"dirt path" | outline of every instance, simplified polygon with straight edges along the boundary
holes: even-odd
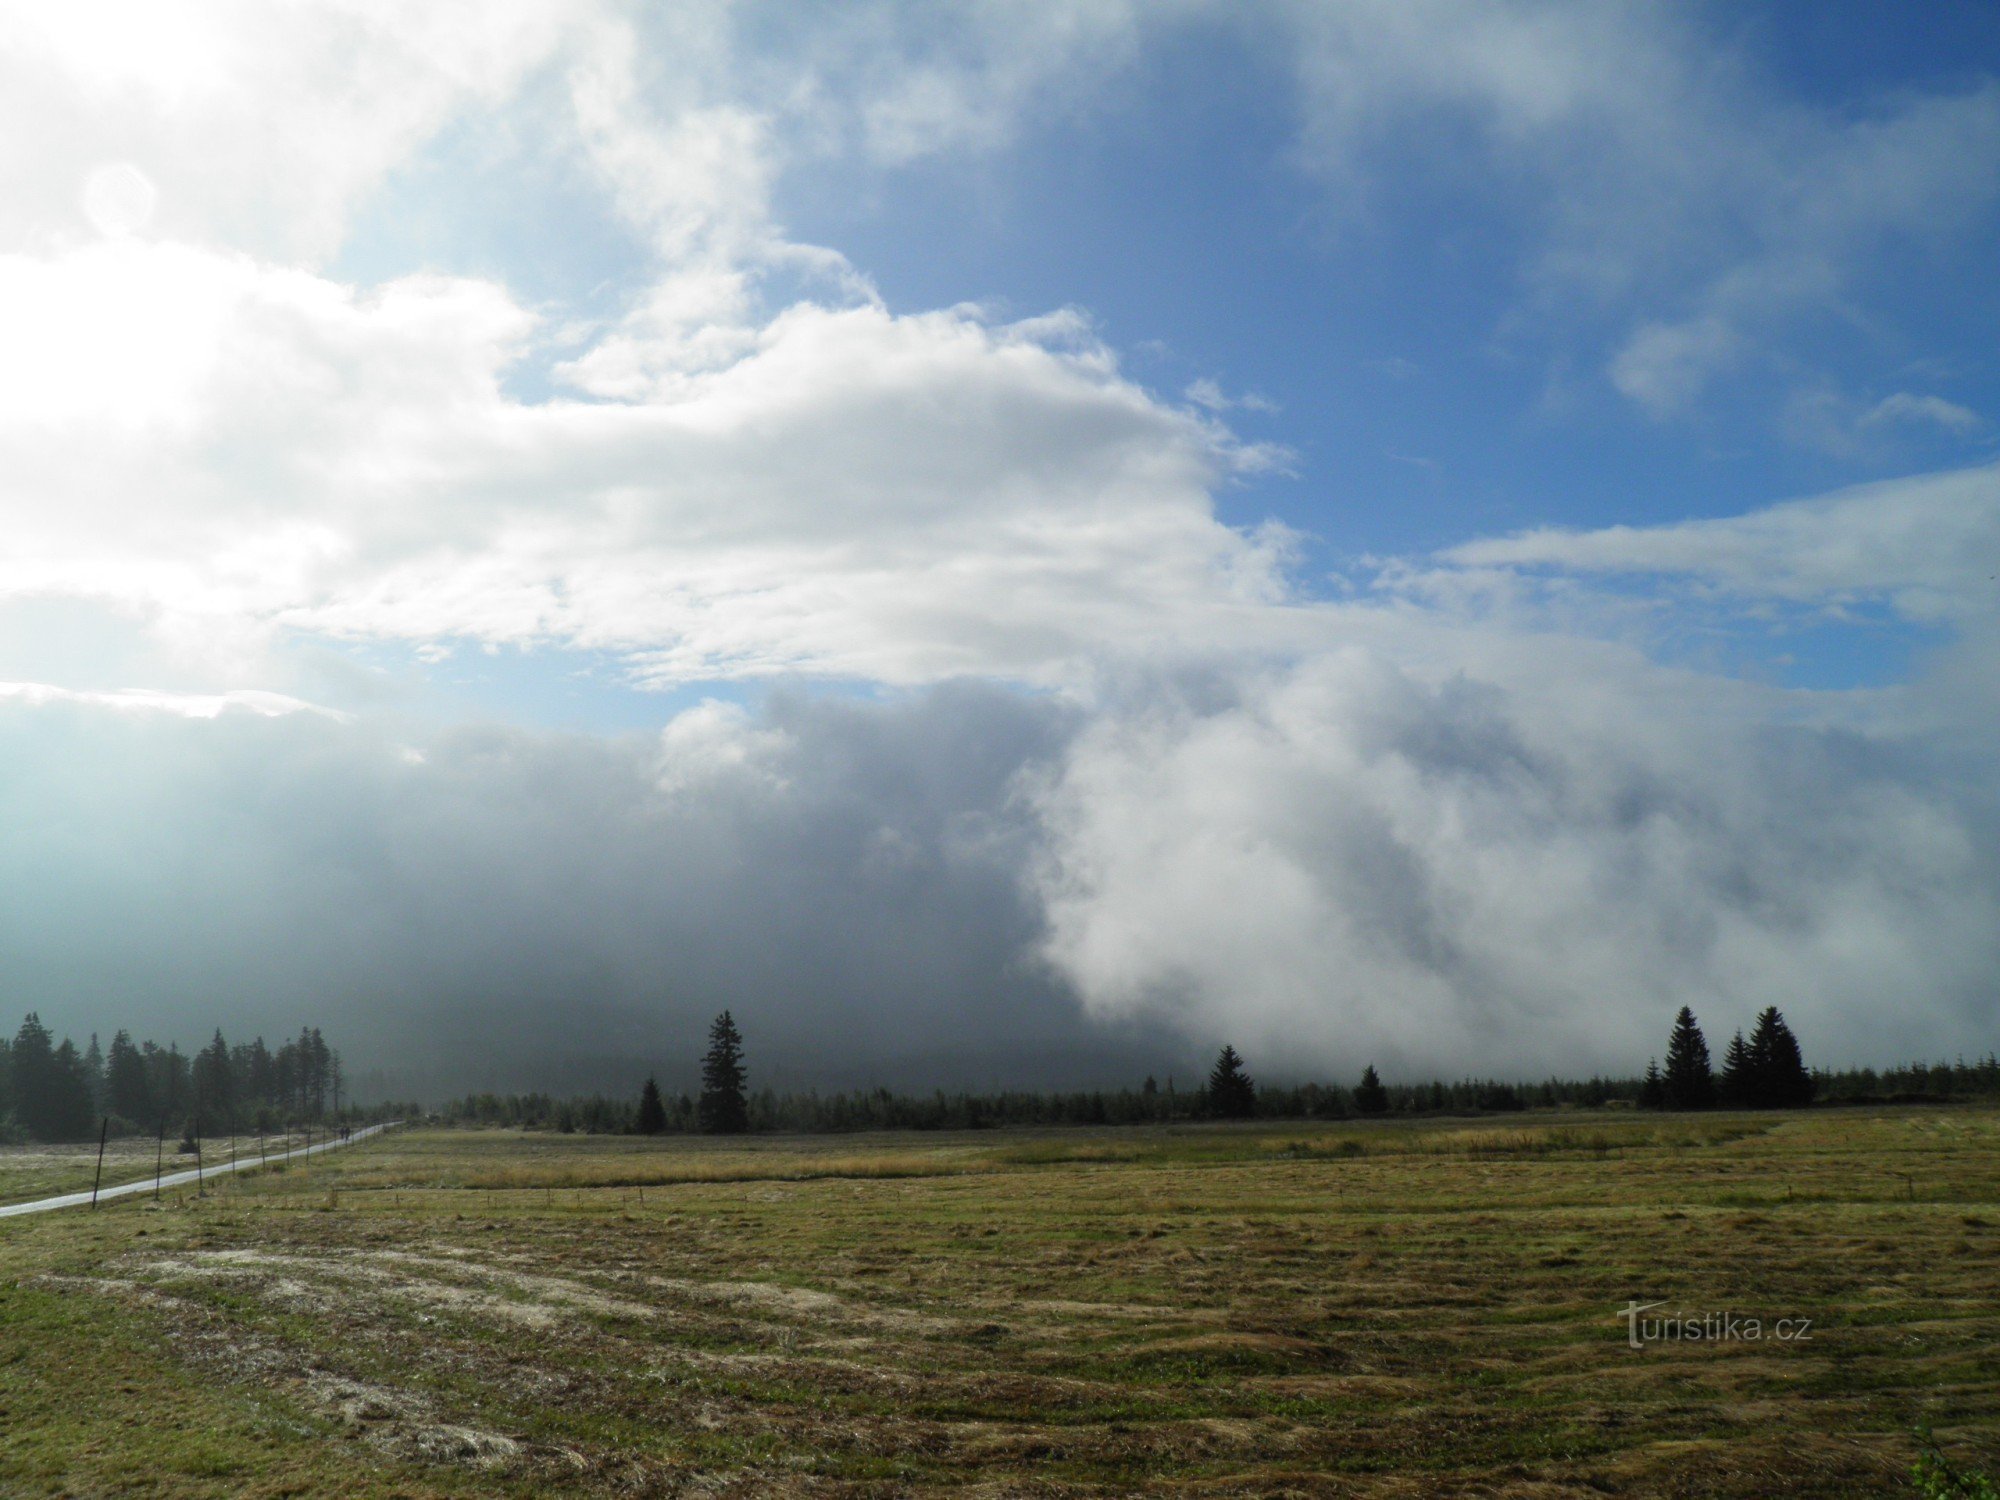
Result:
[[[100,1201],[200,1182],[234,1172],[255,1170],[266,1163],[261,1159],[239,1160],[103,1187],[94,1194],[86,1190],[0,1207],[0,1219],[86,1205]],[[346,1140],[332,1139],[291,1152],[275,1160],[299,1159],[357,1144],[400,1123],[391,1121],[354,1131]]]

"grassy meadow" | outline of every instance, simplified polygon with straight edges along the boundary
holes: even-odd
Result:
[[[231,1179],[211,1191],[0,1222],[0,1493],[10,1495],[985,1495],[1730,1496],[1907,1494],[1920,1423],[1965,1467],[2000,1467],[2000,1112],[1938,1108],[1692,1117],[1586,1114],[1478,1120],[710,1141],[408,1130],[310,1164]],[[1665,1315],[1760,1318],[1763,1338],[1629,1341],[1621,1311],[1634,1299]],[[0,1197],[62,1175],[45,1161],[14,1170],[0,1153]]]

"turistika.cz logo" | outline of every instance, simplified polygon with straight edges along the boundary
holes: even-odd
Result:
[[[1649,1317],[1643,1315],[1666,1306],[1664,1302],[1642,1304],[1633,1299],[1616,1316],[1626,1323],[1628,1346],[1638,1350],[1650,1343],[1757,1341],[1801,1342],[1811,1340],[1812,1320],[1808,1318],[1784,1318],[1768,1323],[1758,1317],[1718,1310],[1697,1314],[1671,1312]]]

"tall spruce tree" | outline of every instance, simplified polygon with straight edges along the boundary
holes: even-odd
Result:
[[[1757,1018],[1748,1046],[1748,1103],[1757,1108],[1797,1108],[1811,1103],[1817,1084],[1804,1064],[1800,1045],[1775,1006],[1766,1008]]]
[[[133,1126],[144,1126],[152,1123],[155,1117],[145,1060],[126,1030],[121,1029],[114,1036],[107,1056],[106,1073],[107,1105],[110,1113]]]
[[[1255,1112],[1255,1085],[1244,1070],[1242,1060],[1231,1045],[1224,1045],[1208,1078],[1206,1097],[1208,1112],[1218,1118],[1235,1119],[1251,1118]]]
[[[50,1114],[43,1131],[44,1139],[70,1141],[87,1139],[94,1134],[97,1123],[94,1099],[85,1063],[72,1041],[66,1037],[54,1051],[51,1084]]]
[[[1388,1093],[1372,1063],[1365,1067],[1361,1080],[1354,1093],[1354,1105],[1357,1112],[1370,1115],[1386,1113],[1389,1107]]]
[[[35,1139],[46,1141],[80,1140],[92,1134],[95,1126],[94,1101],[82,1056],[68,1038],[57,1047],[50,1032],[36,1013],[27,1014],[10,1050],[13,1113],[19,1126]]]
[[[742,1133],[749,1126],[745,1091],[745,1071],[742,1060],[742,1038],[729,1011],[725,1010],[711,1024],[708,1050],[703,1063],[703,1085],[697,1108],[700,1127],[706,1133]]]
[[[1681,1110],[1710,1108],[1715,1103],[1715,1087],[1707,1044],[1690,1008],[1683,1005],[1676,1019],[1667,1048],[1664,1086],[1669,1107]]]
[[[148,1067],[149,1091],[154,1109],[160,1116],[171,1119],[183,1116],[190,1097],[188,1060],[172,1042],[163,1050],[150,1040],[142,1044],[142,1052]]]
[[[648,1076],[643,1086],[635,1122],[636,1133],[648,1135],[658,1135],[666,1129],[667,1119],[664,1103],[655,1078]]]
[[[237,1070],[239,1079],[251,1098],[261,1104],[273,1102],[277,1094],[274,1060],[261,1034],[246,1048],[242,1065]]]
[[[90,1092],[93,1112],[99,1114],[105,1111],[105,1070],[104,1058],[97,1033],[93,1032],[82,1057],[82,1066]]]
[[[24,1018],[11,1047],[11,1074],[14,1113],[20,1127],[36,1139],[51,1139],[49,1131],[58,1107],[53,1037],[36,1012],[30,1012]]]
[[[195,1055],[191,1065],[191,1080],[195,1109],[205,1129],[210,1132],[224,1132],[233,1126],[235,1116],[236,1089],[230,1051],[218,1027],[210,1044]]]
[[[298,1041],[300,1065],[303,1070],[302,1106],[308,1118],[317,1120],[325,1117],[331,1078],[331,1053],[318,1028],[303,1028]]]

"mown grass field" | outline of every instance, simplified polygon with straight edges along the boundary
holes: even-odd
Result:
[[[300,1168],[231,1180],[207,1196],[0,1222],[0,1495],[985,1494],[1845,1496],[1904,1493],[1921,1422],[1965,1465],[2000,1469],[2000,1112],[1933,1109],[1691,1118],[1578,1115],[1477,1122],[790,1139],[732,1144],[415,1130]],[[1633,1298],[1684,1314],[1811,1320],[1810,1337],[1629,1346],[1620,1311]]]

